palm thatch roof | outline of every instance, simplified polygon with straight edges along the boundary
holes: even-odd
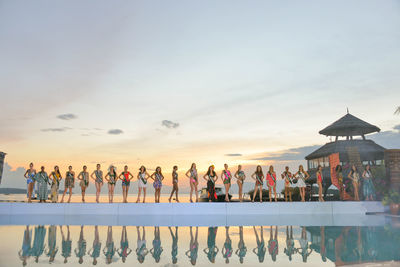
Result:
[[[341,118],[325,128],[318,133],[328,136],[363,136],[370,133],[376,132],[380,132],[380,129],[376,126],[368,123],[348,113]]]

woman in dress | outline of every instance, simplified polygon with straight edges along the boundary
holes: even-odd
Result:
[[[342,167],[341,165],[337,165],[335,169],[336,175],[338,182],[339,190],[339,194],[340,200],[344,200],[344,194],[343,177]]]
[[[52,179],[51,188],[51,200],[54,204],[55,203],[58,201],[58,195],[59,185],[62,178],[60,171],[58,166],[54,166],[54,171],[50,174],[49,179]]]
[[[123,203],[127,203],[128,201],[127,202],[128,193],[130,185],[130,181],[133,177],[133,176],[128,170],[128,166],[125,165],[124,167],[124,171],[120,174],[118,178],[122,180],[123,198]]]
[[[244,242],[243,231],[243,226],[239,226],[239,237],[238,248],[235,253],[239,258],[240,263],[243,264],[244,260],[245,255],[246,257],[247,249]]]
[[[318,165],[317,171],[316,173],[318,188],[319,201],[322,202],[324,202],[323,195],[322,197],[323,184],[322,186],[323,181],[323,177],[322,166],[320,165]]]
[[[233,251],[232,247],[232,243],[231,239],[229,235],[229,226],[227,226],[225,227],[226,231],[226,237],[225,241],[224,246],[221,251],[223,256],[225,259],[225,263],[227,264],[229,263],[229,259],[232,255]]]
[[[143,166],[141,166],[139,170],[139,172],[137,176],[138,182],[138,195],[136,203],[140,202],[141,191],[143,190],[143,203],[145,203],[146,194],[147,180],[148,180],[150,176],[147,172],[145,167]]]
[[[129,242],[128,242],[126,226],[123,226],[121,236],[120,247],[117,251],[118,254],[121,258],[123,263],[125,263],[126,259],[132,251],[129,247]]]
[[[92,178],[95,182],[96,190],[96,202],[99,203],[99,199],[101,190],[101,188],[103,185],[103,173],[101,169],[101,165],[99,164],[96,165],[96,169],[91,175],[91,180]]]
[[[254,202],[254,201],[258,191],[259,192],[260,204],[262,201],[262,189],[264,176],[263,175],[262,167],[259,165],[258,165],[255,172],[250,176],[255,180],[255,189],[254,187],[252,202]]]
[[[26,266],[27,262],[27,259],[31,256],[32,248],[32,230],[30,230],[28,224],[24,232],[22,248],[18,253],[18,255],[20,259],[22,262],[23,266]]]
[[[232,174],[231,173],[228,168],[228,165],[226,164],[224,164],[224,169],[221,174],[221,179],[224,185],[225,189],[225,202],[229,202],[229,192],[231,185]]]
[[[85,192],[89,184],[89,173],[87,171],[87,166],[83,166],[83,168],[82,172],[80,172],[77,178],[80,180],[80,184],[82,197],[82,201],[84,204],[85,200]]]
[[[288,194],[289,196],[289,200],[291,203],[292,201],[292,193],[291,189],[293,186],[292,178],[292,174],[289,170],[289,167],[287,166],[286,165],[285,170],[281,175],[281,176],[284,181],[284,188],[285,202],[287,202],[288,200]]]
[[[268,243],[268,247],[269,253],[270,254],[272,259],[275,263],[276,259],[276,257],[278,254],[279,249],[278,248],[278,239],[277,241],[278,228],[279,227],[275,226],[275,234],[273,234],[273,229],[271,225],[270,227],[270,238]]]
[[[276,185],[276,174],[272,165],[269,167],[269,171],[267,173],[267,178],[266,176],[267,181],[267,185],[269,190],[269,199],[271,203],[272,201],[272,189],[274,193],[274,198],[276,203],[277,202]]]
[[[143,231],[142,235],[141,237],[139,225],[138,227],[137,225],[137,247],[136,252],[139,263],[143,263],[145,259],[145,257],[149,252],[147,248],[146,248],[145,229],[146,228],[142,227]]]
[[[198,201],[198,188],[197,190],[198,182],[198,175],[195,163],[192,163],[191,168],[187,171],[185,175],[190,179],[190,185],[191,189],[190,194],[190,202],[194,202],[192,200],[192,196],[193,192],[195,192],[196,200],[197,203]]]
[[[354,199],[355,201],[359,201],[359,188],[360,176],[356,166],[354,165],[352,165],[351,170],[348,175],[348,178],[352,180],[352,182],[354,190]]]
[[[238,165],[238,169],[234,176],[237,180],[237,182],[239,190],[239,201],[242,202],[243,202],[243,184],[246,177],[246,176],[243,170],[241,165]]]
[[[176,194],[176,199],[175,197],[176,202],[179,202],[178,197],[178,172],[177,174],[178,167],[176,166],[173,167],[172,178],[172,182],[173,186],[169,199],[169,201],[170,203],[174,193]]]
[[[214,170],[214,165],[211,165],[208,169],[207,173],[203,176],[203,179],[207,181],[207,189],[209,202],[216,201],[217,201],[217,197],[215,189],[215,182],[217,181],[218,177],[215,171]]]
[[[38,184],[38,189],[39,187],[38,194],[39,202],[46,202],[46,201],[48,198],[47,185],[51,183],[49,183],[49,178],[46,172],[45,171],[45,167],[43,166],[41,166],[41,171],[36,174],[35,177],[35,182],[39,183]]]
[[[93,265],[96,265],[97,263],[97,259],[100,255],[102,243],[100,241],[98,227],[97,225],[95,226],[94,235],[93,245],[92,248],[88,251],[88,255],[93,258]]]
[[[196,265],[198,254],[198,245],[199,247],[198,238],[198,227],[196,227],[196,232],[194,236],[193,234],[192,227],[190,227],[190,234],[191,238],[190,243],[190,247],[188,251],[186,251],[185,255],[189,258],[191,263],[193,266]]]
[[[313,249],[311,248],[309,248],[306,229],[307,228],[303,227],[302,228],[301,238],[298,240],[300,245],[300,248],[296,248],[296,252],[300,254],[304,263],[308,261],[307,260],[308,256],[312,253]]]
[[[365,169],[362,175],[363,179],[363,195],[366,201],[367,200],[371,201],[375,200],[375,191],[372,179],[373,178],[370,166],[369,164],[365,166]]]
[[[304,170],[303,165],[299,165],[299,170],[294,174],[294,178],[297,179],[297,187],[299,187],[299,190],[302,202],[305,202],[305,190],[306,186],[305,182],[310,176],[307,171]]]
[[[34,188],[35,182],[34,178],[36,174],[36,170],[32,167],[34,167],[33,163],[30,163],[29,168],[25,173],[24,176],[26,179],[28,187],[28,203],[31,203],[32,201],[32,193]]]
[[[155,260],[156,263],[159,263],[163,249],[161,245],[160,232],[160,230],[158,226],[154,227],[154,233],[153,248],[149,250],[151,254]]]
[[[155,190],[155,203],[160,203],[160,197],[162,185],[162,180],[163,182],[164,177],[161,170],[161,167],[157,167],[156,170],[150,177],[154,182],[153,181],[153,186]]]
[[[63,203],[65,194],[66,194],[67,190],[69,190],[69,195],[68,202],[69,204],[71,199],[72,193],[72,188],[74,188],[75,177],[75,173],[72,169],[72,166],[70,166],[69,165],[68,170],[66,173],[65,183],[65,187],[62,198],[61,203]]]
[[[109,171],[106,175],[105,178],[107,180],[108,184],[108,191],[109,203],[113,203],[114,191],[117,180],[118,180],[116,171],[114,166],[110,166]]]

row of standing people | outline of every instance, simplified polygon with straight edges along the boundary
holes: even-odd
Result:
[[[120,248],[116,247],[113,236],[113,227],[108,225],[107,232],[107,237],[105,245],[101,251],[102,244],[100,238],[98,226],[94,226],[94,236],[92,248],[87,251],[87,242],[85,238],[84,226],[81,226],[79,238],[77,245],[74,251],[79,263],[82,264],[86,255],[91,256],[93,265],[97,264],[102,251],[107,264],[112,263],[116,253],[124,263],[132,251],[131,247],[130,249],[126,225],[122,227],[120,242]],[[53,225],[48,227],[48,239],[47,250],[45,242],[46,229],[43,225],[35,227],[34,238],[28,225],[26,226],[23,237],[22,248],[17,254],[25,266],[31,255],[37,263],[43,253],[49,257],[49,263],[53,263],[58,253],[59,249],[57,245],[57,227]],[[270,234],[267,248],[264,239],[264,227],[261,226],[259,231],[253,226],[257,247],[251,251],[257,256],[259,263],[264,261],[267,249],[273,261],[276,261],[279,252],[278,233],[278,226],[274,227],[270,226]],[[137,226],[137,248],[135,250],[138,262],[143,263],[146,256],[150,253],[153,257],[156,263],[160,262],[162,254],[164,250],[161,243],[160,227],[154,227],[154,239],[152,243],[153,248],[147,250],[145,228]],[[302,228],[301,236],[298,241],[300,246],[296,248],[293,236],[293,230],[292,226],[286,226],[286,248],[284,248],[284,254],[288,256],[290,261],[296,253],[300,254],[305,263],[308,257],[312,251],[309,245],[305,228]],[[222,248],[221,253],[227,264],[234,253],[242,264],[247,253],[247,249],[244,237],[243,226],[239,226],[239,240],[236,251],[233,248],[232,241],[230,237],[230,227],[225,227],[225,240]],[[209,227],[207,237],[207,247],[203,251],[211,263],[215,263],[216,257],[220,250],[216,243],[218,227]],[[189,248],[185,253],[192,265],[196,264],[198,256],[199,245],[198,238],[198,227],[190,227],[190,237]],[[69,225],[66,230],[61,225],[59,228],[62,236],[62,248],[61,255],[64,259],[64,263],[68,263],[68,259],[72,254],[72,242]],[[172,240],[171,253],[172,263],[177,265],[178,259],[178,227],[168,227]]]

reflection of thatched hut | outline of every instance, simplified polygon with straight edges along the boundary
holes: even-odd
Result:
[[[337,166],[331,166],[330,160],[331,155],[338,153],[338,164],[342,165],[345,170],[350,168],[350,165],[354,164],[360,169],[364,165],[369,164],[373,166],[379,166],[384,164],[384,153],[385,149],[371,140],[367,140],[365,136],[370,133],[379,132],[379,128],[364,121],[348,113],[347,114],[322,130],[318,133],[328,136],[335,137],[335,141],[326,144],[305,157],[308,163],[308,169],[311,175],[310,183],[315,183],[316,179],[315,174],[316,170],[319,164],[323,167],[324,183],[324,187],[325,191],[331,184],[331,170]]]

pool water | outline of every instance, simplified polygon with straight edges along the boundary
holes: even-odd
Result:
[[[392,267],[400,262],[400,229],[389,225],[383,226],[351,226],[347,227],[329,226],[313,227],[289,226],[246,226],[216,227],[157,227],[117,226],[69,226],[47,225],[29,225],[27,226],[0,226],[0,266],[44,266],[48,265],[65,266],[171,266],[208,266],[212,264],[216,266],[226,265],[233,266],[263,266],[267,265],[284,266],[333,266],[390,262]]]

